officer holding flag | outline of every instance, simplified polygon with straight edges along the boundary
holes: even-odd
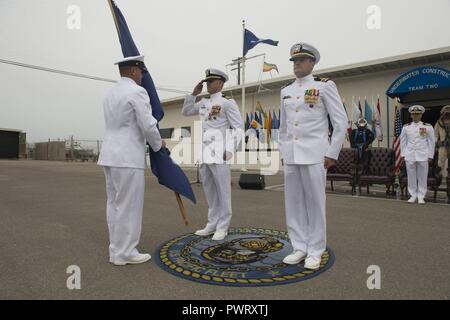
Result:
[[[141,230],[145,183],[144,179],[146,140],[155,152],[165,147],[165,143],[161,138],[157,125],[157,121],[152,115],[152,111],[147,91],[140,86],[143,73],[146,69],[144,62],[144,56],[131,56],[117,62],[121,76],[121,80],[107,93],[103,104],[106,132],[98,162],[103,167],[106,180],[107,202],[107,219],[110,241],[109,250],[110,262],[116,265],[137,264],[145,262],[151,259],[150,253],[140,254],[136,247],[139,242]]]

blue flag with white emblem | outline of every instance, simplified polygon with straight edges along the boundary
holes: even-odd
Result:
[[[154,175],[158,178],[158,182],[177,193],[182,195],[196,203],[196,199],[188,179],[182,170],[170,157],[169,151],[163,147],[159,152],[154,152],[150,147],[150,151],[151,169]],[[134,42],[124,17],[119,9],[113,0],[109,0],[109,2],[116,27],[119,39],[124,57],[137,56],[140,54]],[[146,90],[150,98],[150,102],[152,109],[152,115],[158,122],[163,118],[164,112],[161,104],[154,84],[149,72],[144,71],[141,86]]]
[[[243,56],[246,56],[247,52],[251,49],[257,45],[261,43],[270,44],[268,45],[277,46],[279,41],[275,41],[271,39],[261,39],[255,36],[252,32],[247,29],[245,29],[244,37]]]

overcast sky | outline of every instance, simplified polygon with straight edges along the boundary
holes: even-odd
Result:
[[[313,1],[291,0],[266,1],[260,0],[176,0],[116,0],[117,4],[125,16],[139,50],[146,55],[146,63],[158,87],[190,91],[197,81],[203,77],[204,70],[211,66],[222,69],[242,52],[242,19],[246,20],[247,28],[261,38],[269,38],[280,41],[278,47],[259,45],[250,51],[248,56],[265,53],[267,62],[277,64],[281,76],[292,74],[289,49],[295,42],[304,41],[315,45],[321,51],[322,59],[316,69],[320,69],[442,47],[450,46],[450,0],[370,0],[317,0]],[[15,61],[117,80],[118,72],[112,64],[122,56],[110,10],[106,0],[0,0],[0,59]],[[30,142],[74,136],[79,139],[102,139],[104,131],[102,100],[106,90],[114,84],[37,71],[0,63],[0,128],[24,129]],[[381,9],[381,30],[371,30],[366,26],[370,15],[366,11],[373,4]],[[67,26],[68,17],[67,8],[71,5],[77,5],[81,11],[80,29],[70,30]],[[248,82],[270,78],[269,74],[260,75],[261,60],[254,59],[247,68]],[[159,91],[161,99],[173,97],[173,93]],[[230,85],[236,84],[233,73]]]

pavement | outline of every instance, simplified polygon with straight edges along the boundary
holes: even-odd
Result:
[[[450,299],[450,207],[444,200],[422,206],[407,204],[405,200],[385,196],[382,192],[352,196],[344,184],[327,194],[328,244],[335,253],[336,261],[331,269],[309,280],[286,285],[263,287],[231,287],[207,285],[178,278],[160,269],[153,260],[144,264],[121,267],[110,265],[108,257],[108,237],[105,208],[106,199],[103,169],[92,163],[53,162],[26,160],[13,161],[1,160],[0,166],[0,299],[211,299],[256,300],[358,299]],[[190,221],[188,228],[183,224],[173,192],[159,185],[154,177],[147,170],[143,225],[139,251],[152,253],[162,242],[203,227],[207,216],[207,207],[201,185],[194,183],[193,188],[198,200],[197,206],[184,199]],[[238,185],[239,172],[232,172],[233,227],[253,227],[286,230],[282,187],[283,179],[281,174],[266,177],[267,190],[241,190]],[[81,274],[81,290],[69,290],[66,284],[69,276],[66,269],[72,265],[80,266]],[[382,288],[371,290],[367,287],[371,266],[379,266]],[[195,180],[196,170],[187,170],[190,179]]]

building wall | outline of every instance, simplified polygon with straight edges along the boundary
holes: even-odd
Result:
[[[21,132],[19,136],[19,158],[26,158],[26,134],[25,132]]]
[[[377,96],[380,95],[380,102],[382,117],[382,122],[384,139],[380,146],[387,147],[387,142],[388,128],[389,126],[389,146],[392,146],[393,136],[394,113],[396,101],[386,96],[385,93],[391,84],[402,74],[415,67],[414,65],[413,67],[395,69],[382,72],[373,73],[366,75],[355,76],[346,78],[336,79],[336,83],[340,93],[345,102],[349,118],[351,118],[352,112],[352,107],[351,103],[353,95],[356,101],[361,96],[361,104],[364,108],[364,97],[366,97],[372,106],[376,106]],[[434,64],[434,66],[444,67],[442,68],[450,69],[450,63],[445,63],[443,64]],[[389,113],[386,107],[389,99]],[[372,96],[374,99],[374,105],[372,105]],[[449,100],[444,104],[450,104]]]
[[[35,144],[34,159],[38,160],[63,161],[66,160],[65,147],[65,142],[63,141],[61,142],[56,141],[52,142],[37,143]]]
[[[358,99],[361,98],[361,104],[364,108],[364,98],[367,97],[369,104],[375,107],[379,95],[382,117],[382,123],[384,139],[380,144],[381,147],[391,146],[393,139],[393,129],[395,106],[396,102],[385,95],[385,92],[395,79],[403,73],[418,66],[411,63],[410,67],[391,69],[380,72],[375,72],[347,77],[332,79],[337,85],[339,92],[345,103],[348,115],[351,120],[352,114],[352,99],[358,104]],[[165,111],[165,116],[160,124],[160,128],[178,128],[184,126],[189,126],[193,127],[194,120],[198,120],[198,117],[186,117],[182,116],[181,111],[183,101],[180,97],[180,100],[163,103]],[[279,105],[279,96],[281,88],[264,91],[254,94],[250,94],[246,95],[246,101],[245,112],[255,112],[256,101],[260,101],[262,106],[265,110],[274,108],[278,113]],[[430,65],[450,69],[450,62]],[[241,109],[241,96],[233,97]],[[169,148],[178,142],[167,141]],[[351,146],[347,140],[343,147]],[[378,146],[376,140],[372,146]],[[449,100],[442,104],[450,104]],[[388,143],[388,128],[389,130],[389,146]],[[389,111],[388,108],[388,99],[389,101]]]
[[[15,159],[19,158],[19,136],[20,132],[16,131],[12,131],[0,130],[0,158],[7,159]]]
[[[34,159],[37,160],[47,160],[48,158],[48,143],[35,143],[34,154]]]

